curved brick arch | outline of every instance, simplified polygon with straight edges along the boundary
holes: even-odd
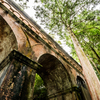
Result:
[[[16,38],[11,28],[10,27],[1,15],[0,16],[0,63],[7,55],[8,57],[8,55],[12,50],[17,49],[18,49],[17,42]]]
[[[17,50],[26,55],[27,55],[27,51],[26,53],[27,50],[26,49],[27,39],[24,32],[23,31],[21,27],[16,21],[14,18],[7,14],[6,16],[5,12],[5,10],[4,12],[1,8],[0,10],[0,14],[2,17],[6,22],[13,32],[13,33],[15,36],[17,44]],[[29,54],[28,58],[30,56]]]
[[[44,54],[39,58],[38,63],[40,63],[43,67],[38,71],[37,72],[43,80],[47,89],[48,93],[48,96],[50,100],[54,99],[61,100],[65,99],[65,100],[69,98],[72,100],[73,98],[73,100],[77,97],[73,97],[75,96],[71,94],[75,93],[71,90],[73,88],[73,84],[71,80],[71,77],[68,72],[63,65],[57,58],[50,54],[46,53],[47,54]]]

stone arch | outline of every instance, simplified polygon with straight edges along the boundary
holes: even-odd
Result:
[[[39,58],[38,63],[42,65],[43,67],[39,70],[37,72],[43,80],[45,85],[47,89],[48,94],[48,98],[51,100],[55,99],[60,100],[65,100],[69,98],[70,100],[74,99],[73,100],[75,99],[72,94],[73,94],[73,91],[70,91],[72,87],[72,83],[71,78],[68,72],[63,65],[57,58],[50,54],[46,53],[47,54],[44,54]]]
[[[1,15],[0,16],[0,63],[3,61],[6,56],[8,56],[8,55],[12,50],[17,49],[18,49],[17,45],[17,41],[15,36],[11,28],[10,27]]]

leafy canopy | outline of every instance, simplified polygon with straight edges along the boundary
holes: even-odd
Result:
[[[38,6],[35,8],[36,12],[36,17],[41,19],[41,23],[46,26],[46,28],[50,29],[51,30],[51,34],[55,34],[57,33],[61,38],[59,39],[63,39],[65,40],[67,45],[71,47],[72,52],[71,52],[73,57],[77,58],[74,47],[69,34],[68,28],[70,28],[74,33],[82,47],[86,54],[89,58],[92,58],[92,62],[94,62],[98,69],[100,65],[99,64],[100,60],[98,55],[100,54],[99,50],[100,48],[100,42],[99,38],[100,32],[100,10],[96,10],[95,8],[100,2],[100,0],[40,0],[40,1],[38,0],[38,2],[42,1],[42,6]],[[95,61],[94,59],[95,57]]]

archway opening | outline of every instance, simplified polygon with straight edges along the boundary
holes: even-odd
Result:
[[[84,80],[79,76],[78,75],[76,81],[77,79],[77,84],[80,90],[81,100],[92,100],[87,86]]]
[[[85,81],[79,76],[77,76],[77,83],[78,87],[82,87],[81,86],[85,88],[86,88]]]
[[[48,100],[47,95],[47,90],[44,84],[44,82],[41,77],[37,74],[36,73],[35,80],[34,89],[33,100]]]
[[[37,72],[40,76],[44,82],[44,84],[47,90],[48,97],[49,99],[52,98],[50,99],[55,98],[61,100],[65,99],[64,98],[66,99],[67,97],[66,93],[63,91],[65,91],[73,86],[72,85],[71,79],[69,74],[63,65],[57,58],[52,55],[48,54],[45,54],[43,55],[39,58],[38,63],[42,65],[43,67],[38,71]],[[67,94],[71,95],[71,93],[69,93]]]

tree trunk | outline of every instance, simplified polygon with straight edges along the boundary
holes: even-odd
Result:
[[[79,59],[82,67],[83,69],[83,73],[85,77],[89,88],[90,94],[92,98],[92,100],[100,100],[100,83],[92,66],[85,54],[82,49],[78,41],[73,32],[70,28],[70,26],[68,29],[71,36],[71,38],[72,40],[76,51]]]
[[[87,56],[92,65],[94,66],[99,75],[100,75],[100,72],[97,66],[94,62],[90,56],[90,54],[89,56],[87,50],[86,52]]]

